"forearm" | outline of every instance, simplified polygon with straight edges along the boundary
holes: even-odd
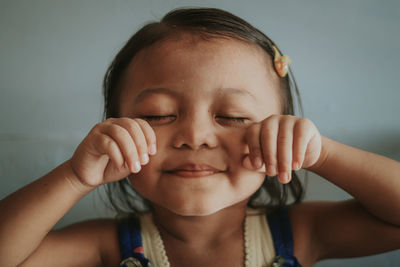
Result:
[[[46,235],[52,228],[78,200],[91,190],[73,182],[75,178],[74,174],[67,161],[48,174],[23,188],[4,199],[0,203],[0,266],[14,266],[20,263],[35,250]]]
[[[322,141],[322,150],[320,160],[313,166],[309,170],[314,172],[340,187],[352,195],[370,212],[381,219],[390,223],[400,225],[400,163],[394,160],[378,155],[357,149],[334,141],[323,136]]]

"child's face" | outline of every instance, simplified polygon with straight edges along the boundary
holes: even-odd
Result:
[[[130,180],[136,190],[156,205],[181,215],[207,215],[238,203],[244,203],[263,183],[265,175],[257,172],[247,170],[242,165],[242,161],[248,150],[244,139],[247,127],[273,114],[279,114],[281,110],[280,96],[278,90],[278,78],[272,68],[270,60],[261,49],[236,40],[226,39],[216,39],[205,41],[187,36],[183,38],[165,41],[138,53],[131,63],[124,77],[120,105],[120,115],[124,117],[146,117],[156,134],[158,151],[138,174],[131,174]]]

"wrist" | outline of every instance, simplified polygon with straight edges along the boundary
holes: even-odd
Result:
[[[63,163],[60,167],[63,169],[63,173],[62,177],[70,184],[74,191],[75,191],[79,194],[85,195],[89,193],[97,187],[93,186],[83,183],[73,169],[71,165],[71,161],[67,159],[67,161]]]
[[[305,168],[305,169],[316,173],[323,168],[328,160],[329,156],[329,152],[328,154],[329,149],[329,145],[331,141],[330,139],[324,136],[321,136],[321,151],[318,159],[314,164],[309,167]]]

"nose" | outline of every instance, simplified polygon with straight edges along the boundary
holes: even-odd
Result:
[[[185,148],[194,150],[198,150],[204,148],[209,148],[209,149],[217,147],[218,143],[215,126],[212,119],[208,116],[202,115],[195,116],[188,116],[184,118],[178,123],[175,136],[174,135],[173,146],[175,148]]]

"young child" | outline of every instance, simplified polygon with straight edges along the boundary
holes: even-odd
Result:
[[[117,55],[106,74],[104,86],[106,120],[96,125],[79,145],[71,159],[36,181],[2,200],[0,206],[0,266],[258,266],[310,266],[322,258],[355,257],[393,250],[400,247],[400,162],[343,145],[320,135],[311,120],[294,116],[292,92],[298,93],[291,73],[287,74],[290,58],[281,55],[278,48],[269,38],[246,22],[224,11],[215,9],[179,9],[167,14],[160,22],[146,25],[133,36]],[[111,200],[118,210],[130,209],[131,214],[120,219],[98,219],[79,223],[58,231],[50,231],[57,221],[81,198],[94,189],[108,183],[110,195],[117,189],[118,196],[112,195]],[[314,172],[347,191],[355,199],[339,202],[300,202],[303,191],[294,171],[302,168]],[[288,199],[295,199],[290,206]]]

